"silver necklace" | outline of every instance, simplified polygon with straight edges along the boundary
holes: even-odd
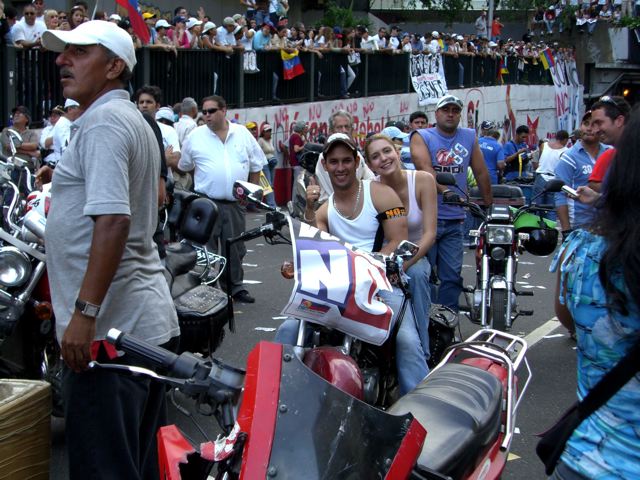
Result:
[[[339,215],[347,219],[351,219],[355,216],[359,203],[362,190],[362,181],[359,181],[359,186],[358,190],[354,207],[352,212],[350,216],[345,215],[337,206],[335,199],[335,195],[334,193],[333,201],[333,205],[334,209],[338,212]]]

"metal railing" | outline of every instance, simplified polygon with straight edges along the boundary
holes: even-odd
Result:
[[[253,73],[244,72],[243,54],[227,54],[202,50],[185,50],[175,53],[145,48],[137,50],[137,64],[131,84],[132,92],[144,84],[158,85],[164,93],[164,104],[174,105],[188,95],[198,100],[215,93],[223,96],[232,108],[254,107],[281,103],[311,102],[321,99],[336,99],[348,93],[352,96],[367,96],[412,93],[409,54],[362,53],[360,64],[349,66],[347,54],[339,52],[324,53],[320,56],[310,52],[300,52],[300,59],[306,73],[291,80],[284,80],[282,60],[279,51],[256,52],[257,71]],[[0,125],[7,125],[11,109],[16,105],[26,105],[31,111],[36,125],[43,120],[52,107],[64,103],[54,53],[37,50],[25,50],[6,47],[0,49],[0,92],[1,98]],[[507,57],[506,62],[509,73],[498,79],[499,59],[480,56],[461,56],[457,58],[444,55],[445,78],[450,89],[475,86],[487,86],[506,83],[551,84],[550,74],[531,61],[518,67],[519,58]],[[347,92],[347,77],[352,71],[356,74],[355,79]]]

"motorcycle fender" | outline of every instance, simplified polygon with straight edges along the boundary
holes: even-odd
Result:
[[[160,428],[157,434],[158,452],[158,457],[160,473],[160,478],[170,480],[177,480],[181,479],[180,468],[180,464],[186,464],[188,461],[187,457],[191,454],[195,453],[195,449],[182,434],[174,424]]]
[[[506,280],[502,277],[493,277],[490,281],[490,288],[493,290],[506,290],[507,288],[507,284]]]
[[[333,347],[320,347],[309,350],[305,354],[303,362],[314,372],[339,389],[352,396],[363,401],[363,390],[364,384],[362,374],[359,367],[352,357],[345,355],[340,349]]]

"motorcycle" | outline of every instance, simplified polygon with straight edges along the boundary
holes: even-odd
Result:
[[[173,425],[162,427],[158,433],[159,472],[163,479],[205,479],[215,466],[217,479],[292,478],[318,479],[322,478],[453,479],[498,479],[505,466],[515,428],[516,411],[532,376],[526,358],[526,340],[501,332],[482,329],[464,343],[453,345],[443,359],[419,385],[385,411],[363,402],[336,386],[336,377],[328,378],[328,370],[316,374],[304,361],[305,349],[262,341],[248,355],[246,371],[229,366],[216,359],[196,356],[187,352],[177,355],[112,328],[106,337],[116,348],[156,366],[163,374],[139,367],[91,362],[90,369],[103,369],[152,378],[194,399],[200,413],[214,416],[225,435],[196,447]],[[281,237],[280,230],[287,222],[282,212],[273,211],[265,224],[242,235],[262,235],[273,240]],[[350,365],[349,357],[336,348],[332,359],[337,367],[340,359]],[[527,378],[520,390],[517,373],[526,368]],[[246,192],[252,187],[237,185],[237,189]]]
[[[486,212],[477,204],[471,201],[468,195],[461,190],[464,199],[450,190],[443,194],[443,203],[467,207],[472,215],[481,219],[479,229],[470,231],[469,235],[476,240],[476,285],[464,290],[468,314],[471,321],[479,324],[484,328],[490,328],[502,331],[508,331],[519,316],[532,316],[534,311],[518,309],[517,296],[533,296],[533,291],[517,291],[516,286],[516,278],[519,255],[525,251],[538,256],[547,256],[555,250],[558,240],[558,233],[555,222],[534,214],[552,211],[554,206],[537,205],[533,202],[545,192],[559,192],[564,183],[556,179],[548,182],[544,190],[532,198],[530,204],[515,208],[508,205],[498,204],[501,200],[524,197],[519,187],[507,185],[492,185],[494,203]],[[455,177],[448,173],[438,173],[435,180],[441,185],[457,187]]]
[[[25,198],[11,178],[24,176],[28,183],[33,184],[30,172],[12,158],[3,157],[0,162],[0,189],[5,205],[3,220],[4,227],[0,230],[0,377],[43,379],[52,384],[53,415],[62,416],[61,375],[62,360],[55,336],[55,324],[46,269],[46,257],[44,247],[44,234],[50,199],[48,184],[40,191],[33,191]]]

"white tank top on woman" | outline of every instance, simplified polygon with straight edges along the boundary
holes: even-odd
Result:
[[[416,171],[406,170],[407,175],[408,195],[408,203],[405,207],[407,210],[408,236],[408,240],[416,244],[418,244],[423,234],[423,213],[417,201],[415,185]]]
[[[334,194],[330,195],[328,201],[328,221],[329,233],[343,240],[348,242],[355,247],[370,252],[373,250],[374,243],[377,231],[380,223],[377,218],[378,213],[372,201],[370,192],[371,184],[371,180],[362,180],[362,184],[363,206],[358,216],[353,219],[347,219],[338,213],[333,205],[334,201]]]

